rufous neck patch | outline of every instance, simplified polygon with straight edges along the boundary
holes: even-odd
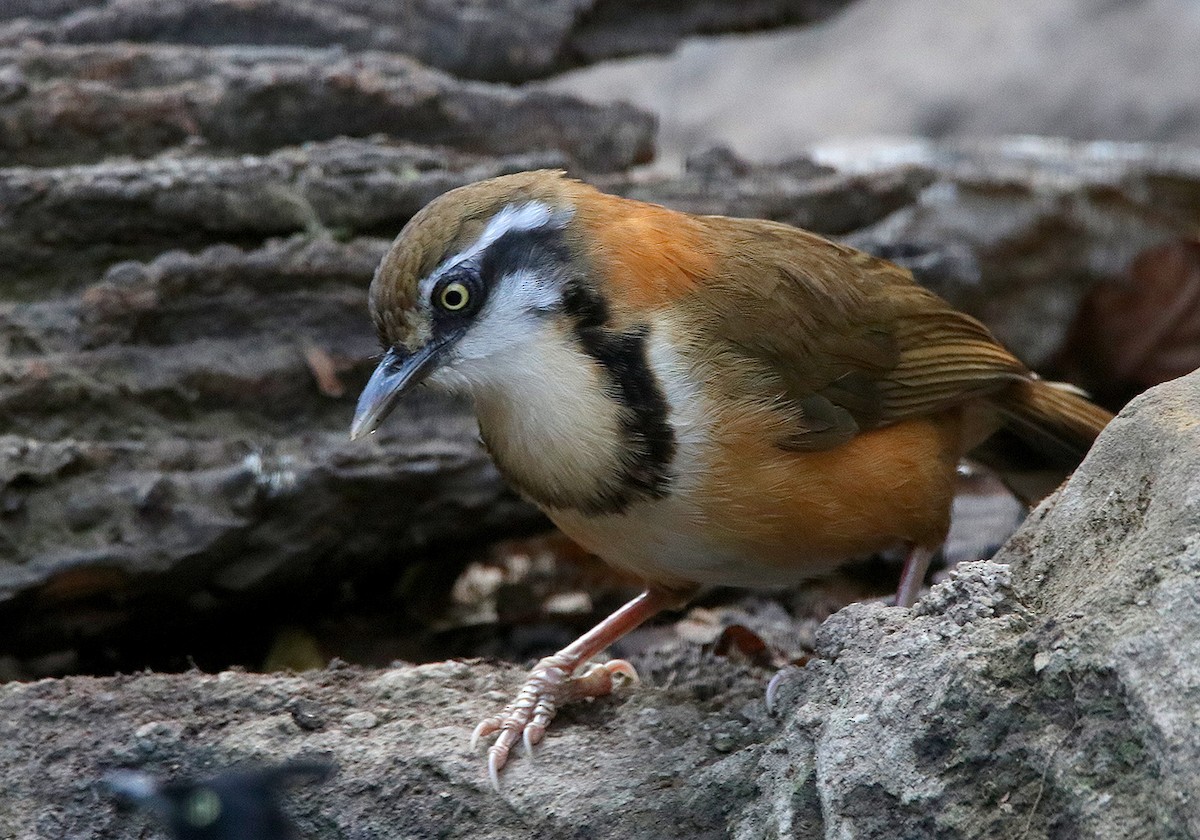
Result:
[[[598,270],[604,272],[605,287],[615,310],[643,312],[664,307],[686,296],[713,274],[716,262],[710,237],[702,221],[694,217],[658,206],[594,192],[578,205],[578,220],[584,232],[584,246]]]

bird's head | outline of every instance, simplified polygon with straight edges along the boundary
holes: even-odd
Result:
[[[426,380],[443,387],[471,392],[502,375],[501,364],[531,331],[563,311],[564,294],[574,276],[586,270],[578,236],[574,232],[576,195],[585,186],[549,170],[498,177],[449,191],[421,210],[402,230],[376,272],[370,291],[370,309],[385,353],[360,398],[351,431],[353,439],[374,431],[405,392]]]
[[[350,435],[356,439],[375,430],[405,392],[423,381],[476,396],[519,383],[526,396],[531,375],[576,379],[609,393],[622,388],[613,379],[637,364],[654,313],[691,294],[698,279],[714,271],[709,220],[606,194],[556,171],[534,171],[498,177],[449,191],[425,207],[404,227],[378,269],[370,289],[370,308],[385,353],[359,400]]]

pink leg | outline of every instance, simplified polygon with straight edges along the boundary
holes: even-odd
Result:
[[[596,654],[662,610],[677,605],[681,599],[678,594],[649,588],[564,649],[538,662],[515,699],[500,714],[484,720],[475,729],[471,739],[473,747],[482,738],[500,732],[489,751],[488,770],[493,787],[499,790],[499,771],[506,763],[511,749],[523,737],[527,749],[541,741],[560,704],[572,700],[606,695],[612,691],[614,676],[619,674],[636,679],[636,672],[628,662],[617,660],[594,666],[580,676],[574,676],[574,672]]]
[[[896,606],[911,607],[915,602],[923,585],[924,579],[935,550],[920,546],[913,546],[909,551],[905,561],[896,597]]]

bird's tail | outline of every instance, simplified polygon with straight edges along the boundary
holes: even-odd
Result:
[[[1110,412],[1092,403],[1082,391],[1068,384],[1033,378],[1014,383],[991,398],[1003,421],[1002,429],[970,453],[971,457],[993,469],[1015,494],[1028,504],[1035,504],[1055,489],[1081,461],[1098,435],[1113,417]]]

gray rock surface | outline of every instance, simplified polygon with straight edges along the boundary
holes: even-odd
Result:
[[[342,769],[333,781],[296,797],[290,809],[312,838],[436,838],[601,837],[724,836],[725,810],[753,789],[753,777],[716,779],[703,787],[694,784],[696,775],[714,776],[707,768],[776,727],[761,705],[762,680],[719,660],[701,663],[694,656],[674,687],[634,693],[565,712],[559,732],[549,737],[539,761],[516,760],[506,775],[504,795],[492,792],[480,755],[467,748],[473,724],[518,687],[521,675],[517,668],[455,663],[371,672],[347,669],[291,677],[241,674],[76,678],[0,688],[0,767],[46,767],[36,777],[12,778],[0,811],[0,832],[9,837],[131,838],[141,836],[145,817],[116,814],[97,802],[96,774],[118,766],[141,766],[154,771],[170,768],[200,773],[238,761],[270,761],[282,755],[331,756]],[[52,729],[36,721],[57,719]]]
[[[339,45],[352,50],[385,50],[409,54],[426,63],[467,78],[519,81],[609,57],[670,50],[686,35],[732,31],[746,31],[815,21],[841,8],[848,0],[707,0],[687,3],[620,0],[554,0],[533,4],[516,0],[477,0],[466,7],[455,0],[425,0],[419,3],[390,0],[61,0],[15,0],[0,7],[0,43],[18,44],[31,38],[53,43],[151,42],[317,46]]]
[[[785,779],[811,777],[812,787],[792,798],[766,799],[752,806],[743,826],[779,825],[819,804],[827,836],[984,837],[1195,837],[1200,830],[1200,723],[1194,709],[1200,678],[1200,629],[1195,610],[1200,594],[1200,372],[1147,392],[1119,414],[1070,481],[1035,511],[991,564],[968,567],[951,586],[935,588],[908,616],[896,610],[854,605],[831,618],[817,635],[821,659],[783,684],[782,695],[791,712],[783,733],[764,757],[761,768],[783,792]]]
[[[407,402],[396,421],[365,445],[351,445],[345,427],[377,346],[365,319],[365,286],[388,242],[297,236],[247,251],[225,244],[190,254],[172,251],[149,263],[121,262],[79,296],[5,308],[0,318],[10,351],[0,369],[0,410],[7,419],[0,445],[4,514],[0,529],[0,598],[8,646],[46,649],[74,638],[104,635],[134,616],[155,616],[160,632],[249,596],[270,603],[289,587],[410,561],[411,557],[535,526],[541,518],[507,491],[478,442],[475,424],[465,406],[433,398]]]
[[[1033,367],[1041,367],[1065,340],[1068,328],[1086,292],[1099,282],[1124,281],[1134,258],[1147,248],[1182,237],[1192,238],[1200,202],[1200,153],[1193,147],[1145,143],[1083,142],[1026,137],[952,141],[867,139],[845,144],[827,144],[813,150],[814,159],[848,175],[866,177],[914,167],[930,180],[916,200],[876,223],[844,236],[848,243],[907,265],[923,283],[991,326],[997,336]]]
[[[517,669],[478,663],[450,663],[367,672],[343,667],[295,677],[243,674],[74,678],[0,687],[0,764],[6,795],[0,818],[6,836],[140,837],[141,821],[97,807],[92,780],[114,766],[139,766],[158,772],[208,772],[230,763],[319,755],[333,757],[344,769],[333,782],[294,799],[291,809],[313,837],[626,837],[1185,838],[1200,832],[1200,729],[1193,709],[1200,682],[1200,628],[1195,617],[1200,596],[1200,377],[1199,372],[1139,397],[1108,429],[1074,477],[1029,520],[994,563],[967,564],[909,611],[864,603],[839,612],[818,631],[818,658],[784,676],[775,718],[767,717],[761,696],[765,675],[685,646],[669,645],[638,660],[647,684],[616,697],[572,708],[556,723],[536,762],[519,756],[507,770],[501,796],[487,788],[481,757],[465,747],[473,721],[504,701],[520,680]]]

